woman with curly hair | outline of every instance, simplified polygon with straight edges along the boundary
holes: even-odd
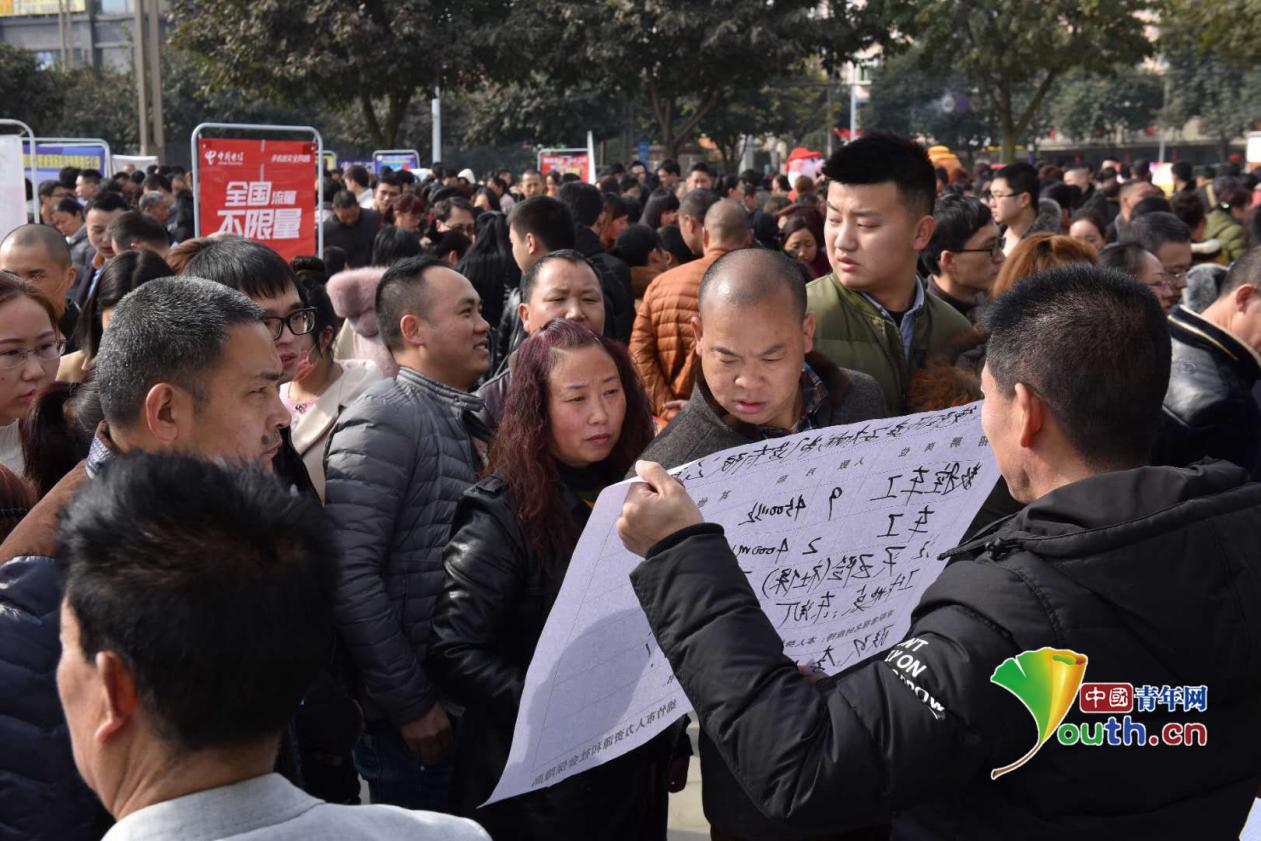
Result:
[[[651,410],[624,347],[576,322],[555,319],[520,346],[501,425],[489,454],[487,478],[467,491],[459,504],[445,556],[446,582],[435,611],[427,668],[444,693],[465,706],[454,751],[452,804],[458,813],[477,820],[497,839],[591,838],[614,839],[665,838],[669,741],[662,738],[548,788],[478,809],[493,790],[507,760],[526,672],[581,531],[600,490],[619,481],[651,438]]]

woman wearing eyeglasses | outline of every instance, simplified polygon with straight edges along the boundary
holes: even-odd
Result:
[[[334,360],[333,347],[336,331],[336,316],[326,291],[320,284],[307,284],[304,291],[309,306],[295,312],[290,318],[288,329],[294,333],[294,348],[299,356],[298,367],[293,380],[281,386],[280,396],[292,415],[291,433],[293,445],[301,457],[313,485],[322,501],[325,493],[324,453],[329,435],[342,410],[383,376],[376,364],[366,359]]]
[[[21,477],[25,471],[20,432],[20,421],[29,415],[40,393],[54,380],[65,341],[58,331],[58,320],[52,303],[31,284],[8,272],[0,272],[0,465]]]

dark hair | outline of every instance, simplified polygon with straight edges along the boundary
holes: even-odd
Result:
[[[562,249],[545,254],[523,274],[520,284],[521,302],[528,302],[539,275],[546,264],[558,260],[573,264],[586,266],[592,273],[597,285],[602,288],[599,272],[584,255],[574,249]]]
[[[58,188],[64,188],[67,186],[57,179],[51,179],[40,182],[38,186],[38,196],[42,199],[51,197]]]
[[[716,192],[702,188],[697,188],[685,193],[679,205],[679,218],[686,216],[702,222],[711,207],[719,201],[720,197]]]
[[[661,239],[663,248],[674,257],[675,265],[678,266],[696,259],[696,255],[691,252],[690,248],[683,240],[680,227],[676,224],[659,227],[658,232]]]
[[[1002,169],[993,173],[994,180],[1002,179],[1007,185],[1010,191],[1015,194],[1028,193],[1036,204],[1039,192],[1039,184],[1037,170],[1030,164],[1018,161],[1004,166]]]
[[[421,254],[422,247],[418,236],[412,231],[391,226],[384,226],[377,233],[374,239],[372,251],[372,265],[387,268],[403,259]]]
[[[1228,210],[1234,207],[1247,207],[1250,200],[1250,193],[1235,180],[1231,180],[1224,189],[1219,189],[1215,186],[1218,202],[1218,207]]]
[[[1175,193],[1170,202],[1172,213],[1179,219],[1192,231],[1206,220],[1206,215],[1203,204],[1198,195],[1193,191],[1180,191]]]
[[[547,196],[535,196],[513,205],[508,215],[508,225],[521,237],[532,233],[546,251],[573,248],[575,231],[573,217],[566,205],[554,198]]]
[[[644,224],[634,224],[627,227],[618,237],[611,253],[631,267],[648,266],[650,254],[655,250],[662,248],[660,236],[654,229]]]
[[[1149,214],[1159,212],[1168,214],[1172,214],[1172,207],[1169,201],[1163,196],[1148,196],[1135,204],[1131,210],[1131,224],[1138,218]]]
[[[698,161],[691,166],[688,173],[695,172],[703,172],[712,177],[714,173],[708,165],[703,161]]]
[[[327,274],[330,278],[335,275],[346,269],[348,257],[344,249],[337,246],[326,246],[322,254],[322,258],[327,270]]]
[[[423,318],[426,312],[426,285],[424,276],[427,270],[436,267],[450,268],[447,264],[431,255],[421,255],[401,259],[386,270],[377,287],[375,295],[375,309],[377,313],[379,334],[386,347],[392,351],[403,349],[403,340],[400,323],[403,316],[410,313]]]
[[[1175,161],[1171,166],[1171,174],[1177,179],[1186,182],[1191,181],[1193,174],[1193,168],[1189,161]]]
[[[170,236],[165,227],[150,215],[136,211],[128,211],[110,220],[106,234],[110,241],[119,243],[124,249],[130,247],[132,243],[138,241],[159,248],[166,248],[170,246]]]
[[[85,205],[85,214],[94,210],[99,210],[104,212],[127,211],[130,207],[125,197],[118,192],[108,191],[103,193],[99,193]]]
[[[1081,205],[1082,193],[1079,187],[1058,181],[1048,185],[1041,190],[1040,198],[1054,200],[1063,210],[1074,211]]]
[[[17,275],[7,271],[0,270],[0,306],[18,298],[26,298],[34,302],[44,310],[48,316],[52,327],[57,328],[59,320],[55,306],[39,287]]]
[[[185,274],[218,282],[242,292],[251,298],[268,298],[281,296],[290,289],[297,289],[297,279],[287,261],[269,246],[253,240],[236,237],[212,240],[188,260],[184,268]]]
[[[474,192],[474,197],[481,196],[485,196],[488,206],[488,212],[501,212],[501,205],[498,194],[488,186],[481,186]]]
[[[987,366],[1000,389],[1010,395],[1017,383],[1024,383],[1045,400],[1074,450],[1096,469],[1125,469],[1145,464],[1159,425],[1169,378],[1171,347],[1166,317],[1154,294],[1144,284],[1116,272],[1085,265],[1070,265],[1030,275],[992,302],[983,320],[990,336],[987,347]]]
[[[370,186],[370,176],[366,168],[360,165],[352,165],[345,170],[344,177],[347,181],[352,181],[364,187]]]
[[[279,735],[332,650],[336,563],[334,535],[319,505],[257,469],[233,470],[205,461],[179,455],[119,454],[67,507],[59,520],[57,557],[67,601],[79,626],[79,654],[90,661],[99,651],[115,652],[133,675],[139,701],[158,736],[183,751],[241,745]]]
[[[77,199],[70,197],[64,197],[56,203],[54,211],[77,216],[83,216],[85,212],[83,206],[79,203]]]
[[[657,168],[658,172],[663,171],[677,176],[681,174],[680,166],[672,159],[665,159]]]
[[[627,173],[618,179],[618,189],[619,193],[624,193],[632,189],[642,189],[642,186],[636,176]]]
[[[943,251],[958,252],[979,231],[992,222],[992,213],[987,205],[974,197],[952,194],[947,194],[938,199],[934,212],[935,228],[931,239],[923,254],[926,265],[934,275],[940,273],[939,259]]]
[[[37,499],[41,499],[88,455],[102,413],[94,382],[84,384],[55,381],[40,393],[30,415],[21,425],[22,448],[26,477],[33,487]]]
[[[509,291],[518,287],[522,272],[513,257],[509,238],[507,217],[504,213],[487,212],[478,217],[475,227],[476,236],[472,245],[458,263],[457,270],[466,277],[478,292],[482,300],[484,318],[493,325],[498,324],[502,314],[505,298]]]
[[[451,253],[455,253],[457,263],[467,253],[471,244],[468,238],[458,231],[451,230],[438,234],[437,239],[433,241],[427,250],[428,254],[448,262],[446,259]]]
[[[715,284],[727,280],[728,299],[741,306],[761,305],[778,291],[787,292],[798,319],[804,319],[807,311],[807,294],[797,262],[781,252],[754,248],[727,252],[720,257],[704,273],[699,289],[697,309],[703,311],[703,302],[710,295]],[[744,264],[750,261],[758,265],[756,271]],[[724,272],[732,274],[732,279],[720,277]]]
[[[302,281],[301,286],[303,297],[307,305],[315,310],[314,343],[313,348],[316,355],[323,356],[323,350],[321,344],[325,330],[330,328],[334,331],[334,335],[340,324],[324,284],[319,282],[312,282]],[[332,349],[330,344],[330,357]]]
[[[124,297],[117,306],[109,330],[104,333],[96,357],[95,377],[105,420],[121,429],[131,426],[139,415],[150,388],[161,382],[172,383],[202,400],[204,378],[220,363],[229,327],[262,321],[263,311],[242,293],[223,284],[193,276],[151,280]]]
[[[1102,268],[1110,269],[1131,277],[1139,278],[1141,273],[1143,258],[1151,253],[1139,243],[1134,241],[1107,244],[1100,253],[1098,265]]]
[[[148,191],[152,190],[154,191],[171,192],[171,184],[169,178],[163,175],[155,173],[147,176],[142,183],[143,190]]]
[[[77,177],[82,177],[85,182],[97,184],[102,180],[102,173],[98,170],[91,168],[87,169],[83,169],[78,172]]]
[[[662,226],[661,215],[666,211],[679,211],[679,201],[674,192],[663,188],[657,188],[650,193],[644,207],[641,217],[642,222],[655,230]]]
[[[546,571],[559,579],[579,530],[559,495],[559,472],[555,458],[550,453],[549,376],[559,351],[594,346],[602,347],[614,361],[625,396],[626,410],[618,440],[605,463],[611,476],[622,477],[652,438],[651,409],[625,346],[573,321],[556,318],[517,347],[511,383],[505,400],[502,420],[489,453],[487,473],[500,477],[507,484],[523,533],[542,559],[561,564]]]
[[[437,200],[433,206],[433,217],[444,222],[448,221],[453,211],[457,209],[467,211],[471,215],[475,215],[475,210],[465,197],[457,195]]]
[[[292,258],[289,264],[300,282],[305,287],[313,284],[322,285],[328,281],[329,273],[324,260],[319,257],[307,255],[302,255]]]
[[[573,182],[562,185],[557,194],[557,199],[568,208],[575,224],[581,227],[589,227],[595,223],[603,209],[605,196],[601,192],[599,188],[594,185],[581,182]]]
[[[1165,212],[1151,212],[1132,219],[1126,232],[1125,240],[1138,242],[1149,252],[1156,254],[1161,247],[1168,243],[1189,243],[1191,239],[1191,231],[1187,225],[1171,213]]]
[[[104,265],[91,295],[87,298],[77,323],[76,336],[77,342],[86,359],[92,359],[100,345],[103,334],[102,315],[104,310],[115,307],[130,292],[149,281],[174,275],[173,269],[156,253],[143,250],[128,250],[119,253]]]
[[[419,196],[412,192],[403,192],[395,201],[391,208],[392,213],[396,215],[400,213],[414,213],[423,214],[426,208],[424,200]]]
[[[867,185],[891,182],[895,184],[901,201],[914,215],[928,215],[932,213],[936,194],[936,175],[924,147],[912,140],[889,132],[875,131],[841,147],[826,162],[822,171],[830,180],[845,184]]]
[[[1087,207],[1077,211],[1070,219],[1070,226],[1079,221],[1086,221],[1096,228],[1101,238],[1107,238],[1108,224],[1100,214],[1091,208]]]
[[[1142,179],[1147,179],[1150,175],[1150,161],[1140,158],[1135,160],[1132,166],[1132,171],[1135,178]]]
[[[335,193],[332,200],[332,205],[334,209],[347,209],[360,207],[358,200],[350,190],[342,189]]]
[[[825,248],[823,237],[823,216],[818,210],[808,207],[801,207],[790,213],[786,214],[787,220],[779,232],[779,241],[781,249],[785,248],[789,238],[800,230],[808,230],[815,240],[816,246],[822,252]]]

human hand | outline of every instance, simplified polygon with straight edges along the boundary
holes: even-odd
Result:
[[[631,486],[617,524],[618,534],[629,551],[641,557],[656,543],[682,529],[703,522],[700,512],[680,481],[670,476],[657,462],[637,461],[635,467],[640,482]]]
[[[404,741],[423,764],[432,764],[440,762],[444,759],[450,747],[452,737],[449,719],[440,703],[435,703],[426,713],[419,718],[400,727],[400,732]]]

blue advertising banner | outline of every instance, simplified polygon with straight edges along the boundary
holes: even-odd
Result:
[[[57,179],[61,169],[68,166],[76,167],[80,169],[94,169],[104,174],[110,172],[107,163],[108,155],[106,147],[97,143],[70,143],[46,142],[37,139],[35,161],[37,182]],[[24,156],[24,166],[29,167],[29,145]]]
[[[418,152],[414,150],[386,150],[373,152],[374,171],[379,175],[382,167],[388,166],[395,172],[403,170],[415,171],[420,169],[420,157]]]

